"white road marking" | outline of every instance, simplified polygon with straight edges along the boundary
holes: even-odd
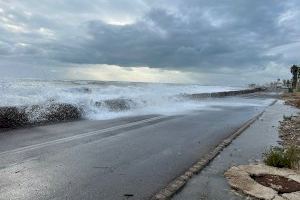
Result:
[[[45,147],[53,145],[67,142],[80,139],[87,137],[93,136],[99,134],[118,130],[123,128],[127,128],[131,127],[145,123],[155,121],[157,120],[166,118],[166,116],[157,116],[159,117],[155,117],[138,121],[133,122],[126,124],[116,126],[103,129],[89,132],[84,133],[72,136],[59,139],[41,143],[27,146],[11,150],[5,151],[0,153],[0,157],[9,154],[13,154],[20,153],[28,151]]]

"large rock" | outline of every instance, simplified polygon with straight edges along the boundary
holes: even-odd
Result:
[[[19,107],[0,107],[0,128],[12,128],[21,127],[26,125],[43,124],[51,122],[56,122],[60,121],[73,120],[81,118],[83,111],[74,105],[62,103],[50,103],[52,104],[44,105],[21,106]]]
[[[281,195],[286,199],[293,200],[299,200],[300,198],[300,192],[294,192],[292,193],[286,193]]]
[[[41,116],[44,121],[49,121],[53,122],[58,121],[73,120],[81,118],[82,112],[79,108],[70,104],[60,103],[62,104],[57,103],[55,104],[51,104],[45,108],[44,109],[42,105],[39,109],[38,106],[36,109],[41,111]]]
[[[248,195],[255,197],[259,199],[270,200],[275,199],[273,198],[278,195],[276,191],[272,189],[259,184],[249,176],[251,175],[238,167],[233,167],[231,168],[225,172],[225,176],[228,180],[229,184],[235,189],[239,190]]]
[[[300,183],[300,173],[291,169],[279,168],[268,166],[261,164],[256,165],[247,165],[233,166],[224,174],[228,181],[231,187],[240,191],[246,194],[259,199],[270,200],[294,200],[299,199],[300,195],[299,191],[295,192],[279,194],[274,188],[264,186],[256,181],[252,178],[253,176],[270,175],[278,176],[295,181]]]
[[[26,115],[25,107],[0,107],[0,128],[12,128],[26,125],[29,121],[27,113]]]
[[[108,99],[110,100],[99,101],[94,104],[98,107],[102,107],[106,108],[110,111],[118,112],[121,111],[125,111],[131,109],[132,106],[136,104],[131,100],[129,99]]]

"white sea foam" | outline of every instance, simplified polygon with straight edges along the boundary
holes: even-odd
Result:
[[[191,110],[218,109],[214,106],[222,105],[235,106],[241,105],[238,103],[233,103],[229,101],[193,101],[182,97],[181,94],[209,93],[225,91],[240,90],[245,88],[234,87],[216,86],[187,85],[169,84],[135,83],[113,82],[89,81],[55,81],[19,80],[14,81],[2,80],[0,83],[0,106],[14,106],[50,104],[53,102],[60,103],[67,103],[79,107],[84,110],[85,117],[92,119],[105,119],[131,115],[152,114],[174,114],[186,112]],[[254,102],[245,102],[250,105]]]

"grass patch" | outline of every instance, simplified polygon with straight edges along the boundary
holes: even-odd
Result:
[[[272,147],[263,154],[264,162],[267,165],[280,168],[294,168],[298,167],[300,159],[300,151],[299,147],[293,145],[286,148],[280,147]]]

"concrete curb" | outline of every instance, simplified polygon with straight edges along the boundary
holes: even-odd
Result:
[[[176,178],[171,182],[163,189],[154,195],[151,199],[152,200],[167,200],[169,199],[181,189],[183,188],[188,181],[190,179],[194,176],[193,175],[197,174],[205,168],[222,150],[226,147],[236,138],[260,117],[262,116],[265,111],[265,110],[260,113],[248,121],[234,133],[227,138],[222,141],[219,145],[205,156],[202,158],[191,167],[183,174],[180,176]],[[278,100],[274,100],[269,106],[270,106],[274,105],[277,101]]]

